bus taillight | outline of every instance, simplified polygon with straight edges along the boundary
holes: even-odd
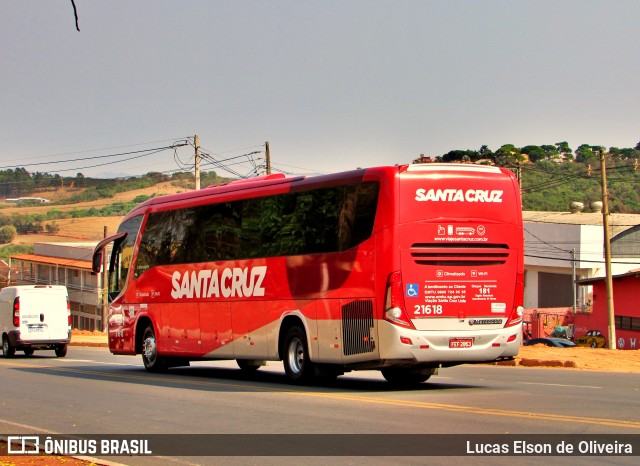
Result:
[[[384,319],[395,324],[406,328],[415,329],[415,328],[406,314],[402,282],[402,275],[400,271],[397,271],[390,274],[388,278],[385,297],[385,308]]]
[[[517,325],[521,325],[523,321],[524,309],[523,304],[524,282],[524,274],[519,272],[518,271],[516,281],[516,286],[514,299],[514,303],[511,314],[506,322],[505,327],[509,327]]]
[[[14,298],[13,309],[13,324],[16,328],[20,326],[20,310],[19,297]]]

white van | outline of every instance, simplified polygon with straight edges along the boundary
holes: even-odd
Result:
[[[12,357],[16,350],[22,350],[28,356],[32,355],[36,349],[53,349],[58,357],[65,357],[71,335],[71,317],[67,287],[57,285],[25,285],[6,287],[0,291],[0,331],[2,335],[2,348],[4,357]]]

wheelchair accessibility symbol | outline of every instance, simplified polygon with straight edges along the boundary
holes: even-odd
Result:
[[[418,297],[419,293],[419,291],[418,284],[407,284],[406,292],[406,296],[409,297]]]

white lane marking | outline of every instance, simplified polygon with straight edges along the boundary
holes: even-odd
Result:
[[[77,359],[67,358],[59,359],[61,358],[57,359],[56,360],[56,361],[65,362],[76,362],[91,363],[104,365],[125,366],[138,367],[142,365],[143,364],[126,364],[110,362],[104,362],[95,360],[85,359]]]
[[[67,362],[95,362],[92,360],[84,359],[80,359],[64,358],[64,361]]]
[[[533,382],[532,382],[516,382],[520,384],[531,385],[536,385],[551,386],[562,387],[583,388],[584,388],[600,389],[604,387],[598,386],[577,385],[565,384],[541,383]]]

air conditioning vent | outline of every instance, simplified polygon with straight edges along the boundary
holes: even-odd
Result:
[[[488,244],[484,243],[480,244],[474,243],[466,244],[417,243],[412,245],[410,250],[411,256],[416,264],[422,265],[441,266],[475,266],[498,265],[504,264],[509,257],[510,251],[507,244]]]
[[[350,302],[342,307],[343,348],[343,352],[345,356],[372,352],[375,348],[375,343],[371,336],[373,328],[373,302],[363,300]]]

